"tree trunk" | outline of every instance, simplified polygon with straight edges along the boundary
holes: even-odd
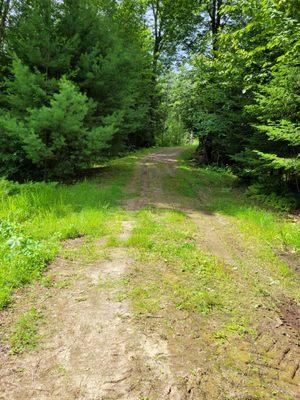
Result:
[[[210,136],[205,136],[207,137],[200,137],[199,139],[199,143],[198,147],[196,151],[196,157],[199,164],[203,164],[207,165],[212,163],[214,161],[213,158],[213,150],[212,141]]]
[[[211,5],[211,9],[209,13],[210,14],[211,22],[212,43],[213,52],[214,51],[218,50],[217,40],[217,36],[219,29],[221,25],[221,16],[220,12],[223,2],[223,0],[213,0]]]
[[[213,0],[210,4],[210,8],[208,11],[210,16],[210,20],[211,26],[210,26],[212,38],[212,56],[215,57],[216,55],[215,53],[218,49],[217,36],[219,32],[221,25],[221,15],[220,11],[224,0]],[[209,164],[216,160],[213,159],[213,150],[212,137],[209,135],[204,137],[200,137],[199,143],[199,147],[197,152],[199,161],[204,164]]]
[[[10,0],[0,0],[0,45],[2,44],[5,36],[5,31],[7,19],[9,11],[10,4]]]
[[[156,91],[158,71],[158,63],[160,55],[162,49],[163,37],[161,26],[160,13],[160,0],[155,0],[151,2],[151,7],[153,15],[154,25],[154,39],[152,61],[152,77],[151,82],[152,90],[150,101],[150,125],[151,137],[149,141],[148,145],[153,145],[157,128],[157,119],[158,121],[157,113],[158,99],[157,101]]]

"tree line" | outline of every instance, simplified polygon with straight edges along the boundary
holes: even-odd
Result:
[[[201,29],[188,56],[188,63],[171,77],[173,83],[169,96],[171,100],[169,105],[179,124],[184,126],[185,130],[192,131],[199,138],[198,159],[203,164],[230,165],[239,176],[249,185],[253,194],[259,197],[269,196],[274,198],[274,203],[278,202],[278,195],[285,196],[287,206],[300,207],[300,50],[300,10],[298,1],[290,0],[251,0],[229,1],[216,0],[203,5],[202,16],[209,29]]]
[[[251,186],[253,193],[282,194],[296,205],[299,194],[300,158],[299,98],[300,78],[299,62],[300,30],[300,13],[298,0],[65,0],[0,0],[0,132],[0,174],[12,179],[62,179],[96,163],[109,156],[114,156],[138,147],[179,144],[192,136],[199,140],[198,161],[205,164],[230,165],[237,174]]]

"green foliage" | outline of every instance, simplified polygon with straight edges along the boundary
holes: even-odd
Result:
[[[181,144],[194,137],[199,138],[198,160],[205,164],[232,165],[238,175],[250,184],[256,184],[267,194],[294,196],[296,207],[299,199],[299,36],[300,28],[297,1],[266,1],[246,0],[234,2],[217,1],[125,0],[88,0],[78,1],[34,0],[29,2],[18,1],[12,2],[0,37],[4,44],[0,46],[2,65],[0,75],[0,128],[3,133],[0,137],[0,174],[13,179],[63,179],[102,160],[104,156],[121,155],[128,149],[143,146]]]
[[[280,196],[274,192],[266,193],[265,186],[261,184],[256,183],[249,186],[247,192],[250,197],[270,206],[274,209],[277,209],[283,211],[289,211],[297,208],[297,201],[292,193],[285,193],[281,196]]]
[[[117,233],[120,228],[120,218],[121,212],[118,208],[119,202],[124,196],[124,188],[127,183],[137,156],[132,156],[114,161],[114,173],[107,176],[103,175],[71,185],[63,185],[56,183],[46,183],[42,182],[22,184],[15,183],[2,179],[0,183],[0,309],[4,307],[10,302],[13,290],[30,282],[40,277],[42,272],[50,261],[57,255],[62,240],[86,235],[92,237]]]
[[[50,242],[46,245],[40,241],[32,238],[28,233],[24,231],[17,225],[6,220],[0,220],[0,257],[1,261],[0,278],[0,308],[3,308],[9,301],[10,295],[13,289],[23,285],[38,277],[45,264],[53,258],[57,250],[56,246]]]
[[[13,75],[13,79],[6,79],[5,84],[7,96],[6,99],[10,109],[14,111],[14,115],[21,117],[25,115],[28,109],[41,106],[47,101],[47,96],[45,91],[43,88],[43,78],[42,74],[38,72],[34,73],[30,71],[29,67],[22,63],[20,59],[16,57],[14,57],[12,62],[11,71]]]
[[[10,23],[6,30],[6,42],[3,50],[6,62],[1,71],[0,80],[2,86],[0,124],[3,132],[1,136],[0,173],[14,179],[63,179],[102,160],[105,150],[105,156],[124,152],[128,147],[140,146],[148,141],[149,131],[147,126],[149,121],[150,81],[151,60],[147,52],[145,27],[138,9],[127,7],[126,2],[118,4],[112,1],[98,1],[88,0],[71,2],[67,1],[59,2],[52,0],[35,0],[31,2],[14,2],[10,10]]]
[[[180,71],[179,75],[180,89],[174,85],[173,89],[176,93],[180,106],[177,113],[187,129],[199,138],[198,158],[203,163],[232,164],[239,176],[251,183],[258,183],[266,194],[275,193],[289,197],[294,196],[293,204],[299,208],[299,155],[300,151],[299,134],[299,64],[297,60],[299,53],[299,14],[296,10],[294,2],[284,1],[259,2],[251,0],[241,2],[224,4],[221,8],[221,17],[223,21],[214,37],[214,50],[210,51],[211,37],[205,37],[192,57],[189,67]]]
[[[0,117],[0,122],[5,130],[2,135],[3,146],[1,150],[3,154],[2,160],[6,163],[1,163],[2,171],[10,176],[14,175],[14,170],[19,176],[30,177],[36,176],[34,171],[38,170],[38,175],[46,179],[53,177],[60,178],[71,175],[87,167],[99,159],[108,142],[117,130],[115,126],[116,118],[108,117],[103,121],[106,125],[88,129],[87,118],[94,106],[84,94],[80,93],[74,84],[62,77],[59,83],[59,91],[53,95],[48,106],[43,106],[39,108],[28,109],[24,122],[18,122],[16,118],[12,117],[7,113]],[[17,153],[12,155],[7,151],[15,146]],[[22,159],[17,155],[21,147]],[[25,171],[18,171],[22,166]]]
[[[262,183],[269,186],[271,190],[283,191],[287,194],[293,191],[299,192],[300,164],[300,127],[299,122],[300,90],[299,67],[295,67],[284,63],[279,65],[273,73],[270,81],[266,84],[259,87],[259,91],[256,95],[254,104],[248,107],[248,111],[259,121],[259,125],[254,125],[256,132],[248,145],[258,157],[247,158],[250,162],[251,173]]]
[[[161,127],[161,131],[156,135],[156,144],[160,146],[173,146],[186,144],[192,139],[186,127],[183,120],[182,104],[180,100],[181,82],[178,76],[173,73],[171,73],[161,79],[159,87],[162,94],[162,99],[160,107],[160,112],[163,123]]]
[[[26,158],[26,154],[22,146],[23,142],[21,138],[26,137],[27,130],[23,122],[18,120],[9,113],[0,111],[0,129],[1,133],[0,138],[0,174],[5,176],[12,177],[18,175],[23,168],[27,167],[24,162]]]
[[[40,171],[44,171],[44,176],[49,176],[60,177],[72,174],[77,170],[81,170],[97,160],[107,146],[107,142],[111,139],[116,130],[113,120],[109,120],[110,125],[89,129],[87,128],[86,119],[91,109],[92,105],[86,96],[80,93],[72,83],[64,79],[62,79],[59,85],[59,92],[53,96],[49,107],[44,106],[39,109],[32,110],[28,118],[29,135],[25,138],[23,147],[30,161],[38,167]]]
[[[235,154],[241,147],[245,141],[247,132],[246,126],[241,114],[244,105],[248,103],[248,98],[243,94],[241,84],[241,77],[237,75],[233,76],[229,73],[229,66],[225,59],[221,61],[203,56],[199,55],[194,57],[192,70],[184,71],[184,78],[181,84],[181,89],[184,93],[180,103],[183,104],[183,119],[189,129],[199,140],[201,148],[201,161],[205,163],[228,163],[231,156]],[[187,83],[190,79],[191,83]]]
[[[160,146],[175,146],[187,144],[189,139],[189,136],[186,131],[185,127],[180,118],[176,117],[178,116],[169,114],[167,119],[165,125],[162,135],[157,139],[157,144]]]

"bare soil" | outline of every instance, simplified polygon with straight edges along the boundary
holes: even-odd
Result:
[[[118,287],[134,267],[135,260],[125,243],[134,227],[134,219],[124,222],[119,246],[106,248],[104,241],[97,241],[98,248],[107,252],[105,257],[88,263],[83,259],[67,259],[61,256],[48,268],[48,273],[55,277],[55,282],[65,282],[65,284],[45,287],[38,283],[20,291],[13,306],[0,314],[4,339],[9,333],[10,327],[19,315],[34,305],[42,311],[44,322],[40,329],[41,342],[35,350],[18,355],[11,355],[6,341],[0,349],[0,399],[7,400],[111,400],[115,399],[134,400],[173,400],[258,399],[271,398],[272,390],[282,393],[282,399],[300,399],[299,340],[299,307],[291,299],[283,298],[273,299],[277,306],[273,310],[263,307],[259,310],[257,324],[258,336],[229,343],[222,351],[206,336],[204,323],[214,325],[213,315],[205,320],[197,315],[176,311],[170,317],[167,307],[162,315],[151,315],[140,320],[133,312],[128,298],[120,298]],[[242,260],[252,264],[254,273],[257,254],[254,249],[248,247],[229,217],[206,213],[197,209],[195,201],[182,198],[175,198],[165,191],[163,183],[166,176],[175,174],[177,164],[177,158],[181,150],[177,149],[161,149],[145,157],[138,163],[133,179],[128,190],[139,189],[141,195],[128,201],[124,207],[133,212],[149,205],[162,208],[181,210],[197,224],[199,246],[217,257],[232,268],[238,268]],[[256,368],[253,386],[257,389],[256,393],[264,393],[261,385],[265,385],[269,397],[248,394],[247,379],[253,372],[253,364]],[[233,370],[225,366],[216,371],[215,363],[222,364],[223,355],[231,348],[233,362],[239,367]],[[166,318],[172,324],[175,334],[170,336],[165,329]],[[81,247],[83,238],[67,242],[66,246]]]
[[[22,293],[12,309],[7,311],[2,320],[6,325],[31,304],[43,305],[43,313],[45,317],[45,323],[40,332],[42,340],[37,350],[19,355],[10,355],[8,346],[2,350],[0,376],[0,398],[5,400],[30,399],[83,399],[87,400],[114,399],[139,399],[160,392],[160,399],[181,399],[180,395],[173,386],[173,375],[167,361],[169,356],[167,344],[154,333],[147,336],[139,330],[130,310],[129,302],[119,300],[116,286],[131,266],[132,260],[124,247],[120,246],[109,250],[107,260],[82,265],[80,260],[67,260],[59,257],[49,270],[54,275],[57,282],[69,280],[66,288],[44,288],[37,285]],[[127,239],[134,223],[125,220],[120,238],[123,241]],[[82,240],[74,240],[73,246],[79,246]],[[72,246],[72,242],[68,242],[68,247]]]

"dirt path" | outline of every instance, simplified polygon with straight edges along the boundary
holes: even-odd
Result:
[[[177,159],[180,154],[180,149],[163,149],[143,159],[140,169],[142,199],[142,205],[148,204],[158,208],[180,210],[197,225],[199,247],[213,255],[235,270],[244,268],[248,275],[255,280],[257,275],[266,287],[270,286],[268,276],[264,276],[260,266],[260,249],[255,247],[255,243],[248,242],[235,225],[232,219],[216,213],[207,213],[201,205],[201,199],[206,197],[206,193],[199,193],[198,199],[185,198],[181,196],[176,197],[164,190],[165,182],[174,175],[178,166]],[[292,301],[279,294],[277,298],[273,299],[274,304],[278,304],[279,310],[263,306],[258,314],[257,327],[258,334],[253,343],[245,342],[238,347],[237,343],[231,345],[236,346],[236,356],[238,361],[239,351],[244,355],[248,352],[262,379],[265,383],[271,381],[270,386],[292,399],[300,399],[300,311],[298,306]],[[211,376],[205,370],[206,379],[210,381],[208,386],[193,392],[188,398],[193,399],[225,399],[223,392],[225,387],[233,393],[231,399],[265,398],[263,394],[253,397],[248,397],[238,393],[242,393],[247,362],[244,360],[239,366],[243,371],[241,379],[230,383],[225,382],[233,378],[222,374],[217,379],[215,373]],[[203,357],[203,353],[186,337],[181,340],[182,344],[186,341],[185,348],[198,357],[198,361]],[[177,358],[184,357],[187,364],[191,361],[195,368],[199,367],[194,358],[182,353],[178,352],[179,347],[177,342],[173,347],[173,355],[177,353]],[[242,291],[248,291],[247,283],[243,280],[235,283],[240,286]],[[187,369],[177,366],[177,374],[186,375]],[[209,364],[209,358],[213,357],[213,353],[207,352],[204,363]],[[219,386],[218,390],[212,389],[211,384]],[[240,390],[233,389],[235,385],[241,385]],[[184,327],[186,330],[189,325],[186,320]],[[139,200],[135,206],[140,206]],[[245,354],[245,347],[248,348]]]
[[[163,335],[161,321],[153,322],[150,329],[144,328],[134,314],[128,299],[119,297],[119,288],[134,266],[134,259],[126,244],[135,226],[134,212],[149,205],[166,209],[179,209],[196,223],[199,235],[199,245],[233,267],[237,267],[246,256],[252,262],[256,255],[245,247],[242,239],[227,218],[199,212],[187,199],[174,197],[164,190],[164,179],[175,174],[180,149],[162,149],[143,158],[137,166],[130,189],[140,188],[140,197],[129,200],[125,206],[132,218],[124,222],[118,245],[106,248],[104,240],[95,243],[102,256],[91,262],[61,257],[48,269],[58,282],[67,282],[65,287],[43,287],[37,284],[23,292],[13,311],[7,311],[6,320],[13,318],[12,313],[19,312],[38,301],[43,308],[44,322],[40,330],[41,340],[37,350],[14,356],[4,349],[0,354],[0,399],[11,400],[76,400],[110,400],[114,399],[135,400],[202,400],[225,399],[222,389],[232,387],[233,399],[259,399],[264,397],[238,397],[239,391],[234,392],[237,381],[230,377],[210,372],[210,358],[215,357],[214,348],[203,348],[205,342],[200,344],[193,331],[194,319],[177,321],[178,335],[169,340]],[[270,358],[261,369],[261,374],[268,376],[270,370],[274,380],[283,379],[282,390],[293,399],[297,398],[300,376],[298,360],[300,353],[295,337],[283,320],[278,324],[278,317],[271,310],[266,316],[259,337],[259,343],[252,347],[251,354],[260,364],[267,351],[272,353]],[[70,248],[81,247],[82,239],[67,242]]]
[[[263,394],[254,397],[242,395],[247,375],[252,375],[246,364],[252,364],[257,370],[261,380],[261,384],[271,387],[292,399],[300,399],[300,309],[294,302],[280,296],[273,299],[274,304],[278,304],[278,309],[271,309],[266,304],[257,314],[257,338],[252,342],[234,343],[230,345],[236,348],[237,368],[242,370],[241,376],[234,379],[226,373],[216,376],[215,372],[209,372],[210,359],[215,358],[214,349],[205,352],[196,341],[190,339],[193,335],[194,325],[198,327],[199,321],[192,318],[177,326],[179,340],[172,341],[172,351],[173,359],[182,361],[173,365],[177,376],[185,377],[185,393],[182,398],[195,399],[224,399],[224,388],[233,393],[231,399],[261,399],[265,398]],[[201,210],[201,197],[205,197],[205,193],[199,193],[199,199],[186,198],[172,195],[165,190],[165,184],[169,177],[173,177],[178,166],[177,159],[180,153],[180,149],[161,149],[143,159],[137,172],[137,176],[140,181],[141,197],[132,201],[130,206],[134,209],[148,205],[164,209],[171,209],[183,211],[195,224],[197,228],[199,247],[211,254],[235,270],[243,268],[249,279],[257,280],[257,275],[266,287],[270,285],[267,274],[265,278],[261,273],[259,253],[260,249],[248,243],[234,224],[233,220],[220,214],[214,214]],[[235,282],[243,291],[248,292],[247,279]],[[196,369],[200,367],[198,381],[190,374],[191,366]],[[190,335],[185,334],[190,329]]]
[[[140,332],[134,319],[127,301],[118,299],[118,285],[128,272],[133,262],[126,248],[121,245],[129,236],[133,226],[133,221],[124,221],[123,230],[119,237],[121,243],[119,247],[111,248],[106,256],[106,262],[98,261],[82,265],[79,260],[67,260],[60,258],[49,268],[58,281],[64,282],[67,278],[72,281],[64,290],[35,287],[28,291],[18,307],[22,307],[26,301],[32,302],[32,296],[45,304],[43,313],[46,317],[46,324],[41,331],[42,341],[38,350],[18,356],[12,356],[6,353],[1,357],[2,364],[0,372],[0,400],[46,399],[68,400],[79,399],[91,400],[110,399],[140,399],[155,395],[162,399],[181,399],[180,395],[173,386],[174,379],[167,361],[169,355],[167,344],[154,334],[147,336]],[[68,248],[82,245],[80,240],[68,242]],[[99,243],[99,247],[103,248],[103,243]]]

